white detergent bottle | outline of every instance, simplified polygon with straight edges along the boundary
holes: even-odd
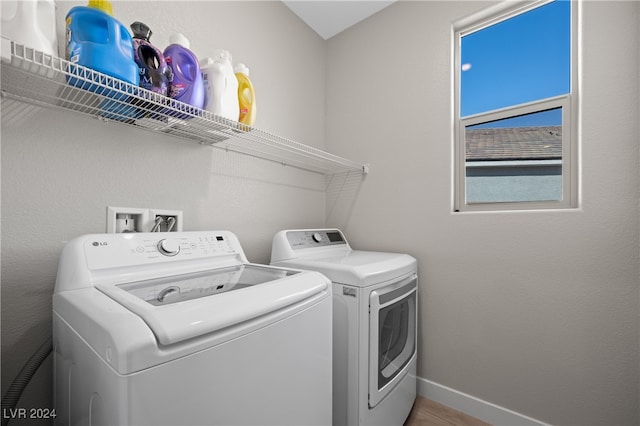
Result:
[[[56,31],[56,16],[54,0],[1,0],[1,34],[15,42],[53,56],[58,56],[58,47]]]
[[[212,58],[208,57],[201,60],[200,65],[205,85],[205,105],[204,109],[214,114],[234,121],[238,121],[239,113],[238,90],[238,81],[234,72],[231,60],[231,54],[225,50],[217,50]]]

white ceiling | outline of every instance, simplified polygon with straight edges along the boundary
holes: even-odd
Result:
[[[322,37],[326,40],[372,15],[395,2],[395,0],[386,1],[380,0],[282,0],[285,5],[290,9]]]

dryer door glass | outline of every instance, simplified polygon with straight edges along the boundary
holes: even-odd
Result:
[[[392,383],[396,378],[400,379],[401,374],[414,356],[416,349],[416,297],[417,279],[413,277],[407,281],[390,286],[388,290],[372,291],[370,300],[371,316],[370,332],[371,346],[370,362],[372,370],[370,374],[370,406],[375,406],[394,385]]]
[[[409,305],[411,301],[406,299],[395,305],[385,307],[379,313],[379,323],[378,372],[379,376],[378,387],[381,388],[390,380],[409,359],[413,349],[413,339],[408,339],[409,325],[411,310]]]

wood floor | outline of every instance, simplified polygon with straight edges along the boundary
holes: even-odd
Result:
[[[411,412],[403,426],[491,426],[480,420],[423,397],[418,396]]]

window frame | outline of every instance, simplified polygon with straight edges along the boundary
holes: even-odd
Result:
[[[552,0],[523,1],[516,4],[506,1],[457,22],[453,26],[454,109],[453,114],[454,163],[453,212],[498,211],[556,209],[579,208],[579,157],[578,153],[579,135],[578,95],[579,79],[578,65],[579,29],[578,22],[580,1],[571,0],[570,81],[569,94],[543,99],[468,116],[461,118],[461,44],[464,36],[491,26],[550,3]],[[562,107],[562,200],[499,202],[466,202],[466,152],[465,129],[468,126],[542,111],[558,107]]]

